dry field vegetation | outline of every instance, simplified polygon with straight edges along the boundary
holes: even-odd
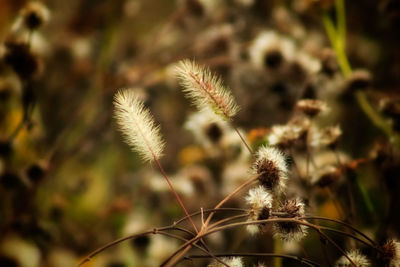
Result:
[[[67,267],[71,266],[102,267],[203,266],[213,267],[312,266],[375,266],[400,267],[400,202],[397,198],[400,193],[400,6],[396,0],[366,1],[324,0],[94,0],[47,1],[0,0],[0,267]]]

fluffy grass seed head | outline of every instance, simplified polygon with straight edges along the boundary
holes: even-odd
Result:
[[[221,80],[217,77],[213,75],[209,69],[198,66],[197,64],[189,60],[182,60],[177,67],[178,78],[183,89],[189,99],[191,99],[198,109],[202,110],[206,108],[210,108],[218,115],[222,117],[226,120],[230,120],[234,116],[235,116],[239,109],[230,91],[224,87]]]
[[[270,213],[272,206],[272,196],[265,190],[263,186],[259,186],[249,190],[249,192],[245,199],[247,203],[252,207],[249,213],[248,221],[262,220],[269,219]],[[259,231],[264,225],[261,224],[257,225],[248,225],[246,227],[250,234],[255,234],[259,232]]]
[[[114,98],[114,104],[115,108],[114,112],[119,128],[123,135],[125,141],[133,150],[138,152],[144,161],[151,161],[162,156],[164,145],[160,132],[160,127],[155,125],[154,120],[148,109],[145,108],[143,103],[135,93],[129,90],[122,90],[117,92]]]
[[[253,169],[254,173],[260,175],[258,179],[261,185],[268,190],[275,192],[275,191],[279,192],[283,190],[286,186],[286,182],[288,178],[288,172],[289,172],[285,156],[279,149],[273,147],[261,146],[256,153],[256,160],[253,165]]]
[[[294,241],[299,241],[306,236],[307,232],[307,227],[301,224],[293,222],[278,222],[273,225],[274,235],[282,240],[287,242]],[[279,207],[278,212],[286,213],[288,218],[294,218],[303,217],[305,214],[304,203],[299,199],[288,199]]]
[[[354,262],[357,267],[366,267],[371,266],[370,261],[358,250],[352,250],[347,253],[347,256]],[[344,256],[343,256],[335,263],[335,267],[348,267],[353,266],[349,260]]]
[[[244,265],[241,257],[224,257],[219,259],[224,262],[224,263],[231,267],[243,267]],[[215,260],[212,260],[214,261],[207,266],[208,267],[221,267],[226,266],[221,263]]]

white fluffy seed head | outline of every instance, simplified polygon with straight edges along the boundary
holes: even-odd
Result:
[[[258,186],[258,187],[250,189],[247,196],[246,197],[246,202],[250,205],[253,210],[255,210],[259,211],[265,207],[271,208],[272,206],[272,197],[262,186]]]
[[[184,60],[179,63],[177,69],[178,77],[186,95],[196,105],[198,109],[202,110],[206,108],[210,108],[218,115],[222,117],[226,120],[230,120],[237,113],[239,109],[230,91],[222,85],[222,81],[211,73],[209,69],[198,66],[197,64],[189,60]]]
[[[347,256],[354,262],[357,267],[366,267],[371,266],[371,264],[369,260],[358,250],[352,250],[348,252],[347,251]],[[353,266],[349,260],[344,256],[343,256],[335,263],[335,267],[348,267]]]
[[[394,239],[390,239],[386,242],[385,242],[381,248],[383,252],[382,259],[382,265],[386,266],[395,267],[400,267],[400,243],[398,240]]]
[[[278,222],[273,224],[274,236],[275,236],[286,242],[295,241],[299,241],[307,235],[307,227],[301,224],[293,222]],[[298,198],[296,199],[291,199],[287,200],[279,207],[278,211],[287,214],[289,218],[295,218],[304,217],[305,213],[304,203]]]
[[[271,191],[275,192],[279,192],[283,190],[286,186],[286,182],[288,178],[288,174],[289,172],[285,156],[282,151],[278,149],[273,147],[261,146],[256,153],[256,160],[252,168],[254,173],[259,175],[259,181],[262,186]]]
[[[219,259],[224,262],[226,264],[231,267],[244,267],[243,262],[241,257],[223,257]],[[214,261],[207,266],[209,267],[224,267],[226,266],[216,260],[212,260]]]
[[[139,153],[143,160],[147,161],[151,161],[162,156],[164,145],[160,132],[160,127],[155,125],[154,120],[148,109],[144,108],[144,104],[131,90],[122,90],[117,92],[114,98],[114,104],[115,108],[114,113],[119,129],[122,133],[125,141],[133,150]]]
[[[261,185],[257,187],[249,190],[249,192],[245,199],[248,204],[250,205],[251,209],[249,213],[248,221],[255,221],[260,219],[264,219],[269,217],[270,210],[272,207],[272,198],[271,194],[266,191]],[[246,228],[249,233],[253,235],[258,233],[261,225],[251,224],[253,225],[247,225]],[[259,218],[263,216],[267,217],[265,218]]]

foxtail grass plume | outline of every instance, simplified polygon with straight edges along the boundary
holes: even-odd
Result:
[[[221,116],[226,120],[230,120],[234,116],[235,116],[239,109],[230,91],[222,85],[222,81],[211,73],[209,69],[198,66],[197,64],[189,60],[182,60],[177,68],[178,77],[185,93],[188,98],[192,100],[195,105],[201,110],[211,108],[217,115]]]
[[[122,90],[117,92],[114,98],[114,104],[115,108],[114,112],[117,123],[126,143],[135,151],[139,153],[143,160],[147,161],[151,161],[162,156],[164,145],[160,132],[160,127],[155,125],[154,120],[148,109],[144,108],[144,104],[131,90]]]

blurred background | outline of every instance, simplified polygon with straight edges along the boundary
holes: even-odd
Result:
[[[318,125],[340,125],[343,132],[338,148],[343,158],[357,164],[349,176],[361,178],[362,188],[351,180],[350,187],[354,192],[355,212],[350,221],[380,240],[399,234],[399,169],[398,146],[394,145],[400,126],[399,82],[400,78],[400,3],[395,0],[346,1],[346,54],[352,69],[351,73],[344,71],[327,34],[327,17],[335,26],[338,21],[334,1],[324,0],[81,0],[32,2],[20,0],[0,0],[0,266],[74,266],[88,253],[114,239],[157,226],[168,225],[182,216],[182,212],[155,166],[145,163],[124,143],[113,119],[113,96],[119,88],[129,88],[139,93],[159,124],[166,143],[166,148],[162,162],[189,211],[197,211],[200,207],[209,208],[247,178],[251,162],[242,145],[227,124],[210,123],[208,115],[197,113],[183,95],[175,76],[176,61],[187,58],[192,59],[216,72],[232,91],[241,109],[234,122],[254,146],[263,143],[272,125],[287,123],[292,117],[296,101],[302,98],[316,98],[327,101],[331,112],[316,121]],[[179,246],[179,242],[162,236],[151,236],[123,243],[99,255],[85,266],[156,266]],[[271,232],[256,238],[247,238],[240,228],[211,236],[209,242],[216,251],[273,251]],[[316,214],[343,220],[325,190],[318,187],[315,191]],[[316,236],[310,235],[303,244],[310,258],[323,262]],[[285,253],[302,254],[302,249],[294,244],[280,248]],[[354,95],[361,91],[369,104],[366,108]],[[249,260],[248,265],[264,262],[273,266],[270,258]],[[229,205],[243,208],[243,196],[239,196]],[[333,191],[340,196],[346,191],[340,183]],[[198,260],[186,266],[205,266],[208,261]],[[332,247],[328,252],[334,260],[340,254]],[[284,266],[298,266],[298,262],[284,261]],[[291,193],[305,196],[295,185]],[[379,118],[367,114],[370,106]]]

